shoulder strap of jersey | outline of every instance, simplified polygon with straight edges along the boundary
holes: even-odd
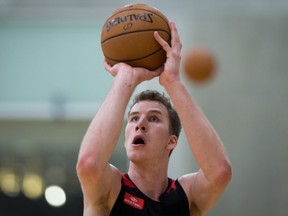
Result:
[[[136,188],[136,187],[132,181],[130,179],[127,173],[121,173],[122,180],[122,184],[124,187],[135,188]]]

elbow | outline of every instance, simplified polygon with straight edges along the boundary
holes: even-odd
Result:
[[[97,165],[95,159],[90,157],[80,157],[77,162],[76,167],[76,171],[79,178],[86,178],[90,176],[91,177],[95,176],[96,175],[100,172],[97,172]]]
[[[87,168],[87,160],[84,159],[84,157],[81,157],[79,156],[76,166],[76,171],[78,172],[76,173],[81,172]]]
[[[217,187],[224,188],[228,185],[232,178],[232,167],[230,162],[228,161],[224,161],[220,166],[217,171],[217,174],[215,176],[214,183]]]
[[[89,172],[90,169],[91,171],[92,164],[91,166],[91,161],[90,164],[88,159],[87,161],[87,159],[83,157],[79,157],[77,162],[76,167],[77,174],[81,176],[83,174]]]

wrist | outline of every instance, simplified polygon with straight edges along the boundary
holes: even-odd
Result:
[[[114,77],[113,84],[114,85],[119,87],[120,88],[127,89],[131,89],[132,91],[136,88],[137,84],[133,83],[132,79],[128,78],[130,77],[125,77],[125,75],[123,76],[119,74],[118,75]]]
[[[183,88],[185,88],[185,87],[183,83],[180,79],[175,79],[175,80],[168,82],[164,83],[166,84],[164,85],[163,86],[169,95],[176,92],[177,91],[178,91]]]
[[[176,87],[182,84],[182,81],[177,77],[175,77],[175,78],[167,80],[162,81],[161,84],[166,90],[168,90],[172,88]]]

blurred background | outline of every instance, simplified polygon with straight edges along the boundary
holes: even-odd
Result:
[[[75,169],[79,147],[84,133],[111,85],[112,78],[104,69],[102,64],[103,58],[100,43],[101,29],[106,19],[116,8],[132,2],[107,0],[0,0],[0,216],[44,215],[83,215],[82,195]],[[226,147],[233,165],[233,180],[215,207],[207,215],[286,215],[288,198],[288,175],[287,171],[288,157],[288,40],[288,0],[217,0],[147,1],[138,1],[155,6],[177,25],[183,45],[183,54],[196,45],[205,46],[213,52],[217,60],[217,72],[213,79],[203,85],[196,85],[182,77],[193,98],[197,101],[220,135]],[[184,134],[182,133],[179,146],[171,156],[169,175],[174,178],[187,173],[197,171],[198,167],[190,153]],[[110,161],[122,171],[126,171],[127,165],[122,136]],[[135,92],[148,88],[162,90],[156,80],[142,84]]]

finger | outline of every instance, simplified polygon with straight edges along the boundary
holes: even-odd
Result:
[[[177,28],[174,22],[170,21],[169,22],[169,28],[170,26],[172,40],[171,41],[171,46],[174,47],[179,48],[181,51],[182,46],[178,32]]]
[[[116,74],[115,70],[113,70],[113,68],[106,60],[105,58],[103,62],[105,70],[108,72],[114,77]]]
[[[159,67],[155,70],[152,72],[154,72],[160,75],[161,73],[164,69],[164,63],[163,65]]]
[[[166,52],[168,52],[170,48],[169,44],[161,37],[157,31],[154,32],[154,37],[156,40]]]
[[[146,80],[150,80],[160,75],[162,71],[157,69],[158,70],[150,71],[147,73],[146,74]]]
[[[110,71],[111,69],[111,67],[106,60],[105,58],[103,62],[105,70]]]

